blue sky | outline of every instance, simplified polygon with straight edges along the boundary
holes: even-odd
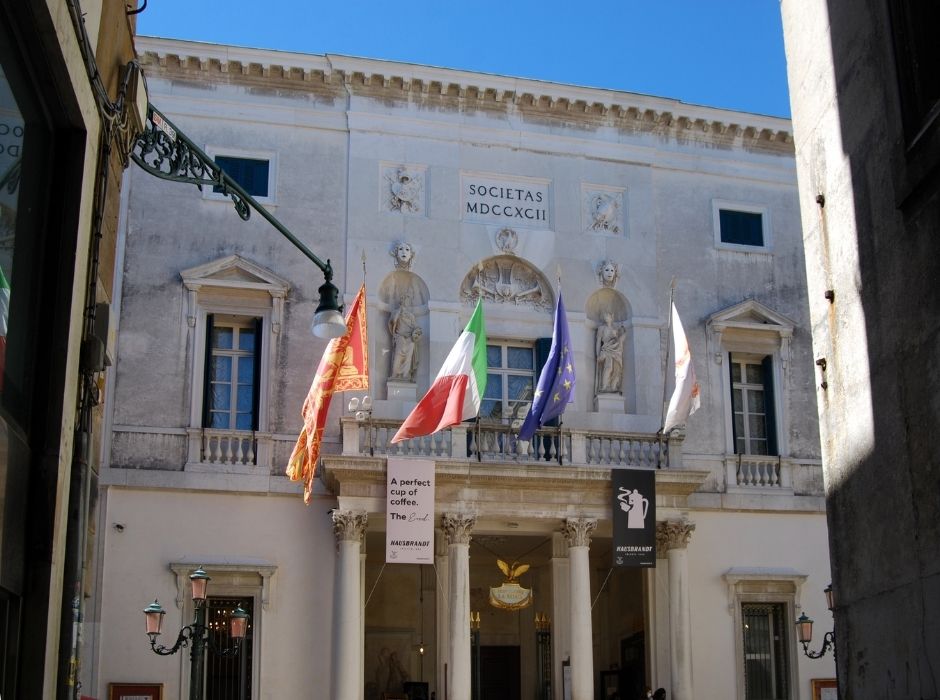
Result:
[[[407,0],[398,2],[299,0],[230,0],[221,3],[204,0],[152,0],[138,18],[139,34],[311,53],[333,53],[401,61],[636,92],[681,100],[690,103],[789,117],[789,108],[779,0],[606,0],[590,3],[518,0]]]

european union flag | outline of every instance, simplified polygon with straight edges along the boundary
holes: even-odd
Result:
[[[560,291],[555,312],[553,336],[548,358],[541,372],[532,404],[519,433],[519,440],[531,440],[536,430],[550,420],[562,414],[573,393],[575,385],[575,369],[567,321]]]

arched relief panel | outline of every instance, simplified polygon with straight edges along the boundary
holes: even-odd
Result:
[[[378,294],[379,299],[378,310],[380,324],[384,331],[376,334],[373,368],[379,381],[381,377],[399,382],[418,383],[427,379],[430,342],[428,304],[430,297],[429,289],[423,279],[413,272],[399,269],[389,273],[380,284]]]
[[[554,309],[555,301],[552,285],[542,272],[526,261],[514,255],[508,254],[496,256],[482,260],[467,273],[460,286],[460,296],[463,301],[473,303],[479,298],[496,303],[510,304],[550,311]]]
[[[603,395],[608,396],[623,395],[625,413],[635,413],[637,401],[636,356],[635,338],[632,320],[632,308],[626,297],[614,288],[597,289],[587,300],[584,310],[588,320],[585,327],[593,334],[588,346],[594,349],[593,384],[594,396]],[[616,343],[618,338],[622,345],[621,363],[619,381],[614,377],[617,373],[616,363],[612,366],[603,349],[608,342]],[[610,314],[610,326],[607,322],[606,314]]]

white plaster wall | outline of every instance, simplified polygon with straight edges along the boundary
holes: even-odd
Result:
[[[102,598],[105,602],[100,625],[101,646],[98,697],[107,697],[107,684],[113,682],[164,682],[166,700],[179,699],[181,676],[189,677],[189,650],[185,650],[171,657],[159,657],[150,650],[141,610],[156,597],[167,612],[160,642],[170,647],[184,622],[176,605],[176,576],[168,567],[175,562],[205,563],[263,563],[277,566],[269,608],[257,604],[255,616],[261,615],[261,639],[255,639],[255,653],[260,655],[262,672],[256,683],[255,700],[318,697],[310,688],[320,688],[330,674],[334,554],[335,544],[326,501],[318,500],[309,508],[293,495],[277,497],[237,494],[111,488],[104,505]],[[114,524],[124,526],[119,533]]]
[[[825,514],[792,515],[760,513],[720,513],[694,512],[690,519],[697,525],[688,548],[693,655],[693,683],[697,698],[737,698],[737,682],[734,668],[736,628],[729,604],[728,585],[722,577],[730,568],[790,568],[807,575],[800,597],[803,609],[815,621],[813,651],[820,647],[823,634],[832,629],[832,619],[827,609],[823,589],[830,583],[829,554]],[[812,700],[809,681],[813,678],[835,678],[835,672],[831,654],[818,661],[807,659],[795,639],[795,626],[787,628],[790,642],[791,658],[797,661],[800,684],[796,698]]]

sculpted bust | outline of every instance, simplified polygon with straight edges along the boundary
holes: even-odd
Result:
[[[393,258],[396,269],[405,270],[410,270],[414,259],[415,253],[411,244],[405,241],[397,241],[388,252]]]
[[[620,274],[620,265],[609,259],[605,259],[598,265],[597,272],[598,280],[601,285],[605,287],[611,288],[615,286],[619,280]]]

